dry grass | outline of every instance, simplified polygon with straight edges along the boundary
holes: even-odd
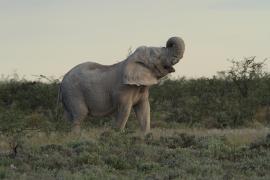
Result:
[[[172,177],[179,179],[229,179],[226,177],[231,177],[231,179],[256,179],[261,176],[268,180],[270,176],[269,172],[269,141],[266,137],[269,132],[269,128],[260,128],[252,129],[248,128],[240,129],[216,129],[182,128],[175,129],[161,128],[152,128],[152,136],[147,136],[144,141],[134,137],[141,137],[141,131],[122,133],[116,133],[110,128],[91,128],[87,130],[83,130],[80,136],[69,133],[60,132],[47,134],[40,132],[27,133],[23,138],[24,143],[15,159],[9,152],[7,139],[0,135],[0,178],[17,179],[24,173],[26,179],[52,179],[125,179],[132,177],[135,179],[161,179],[168,179]],[[261,142],[254,148],[250,148],[253,142]],[[255,169],[250,172],[249,168]],[[185,133],[183,136],[179,133]]]
[[[150,130],[156,140],[162,136],[164,137],[171,136],[176,133],[186,133],[191,135],[200,136],[225,136],[231,144],[240,145],[247,144],[261,138],[266,136],[270,132],[270,128],[263,128],[253,129],[249,128],[237,129],[202,129],[192,128],[174,129],[157,128]],[[90,139],[94,141],[99,137],[101,133],[105,132],[110,130],[110,128],[94,128],[87,130],[83,130],[80,136],[75,135],[70,133],[63,133],[65,134],[57,133],[53,133],[49,135],[45,135],[44,133],[39,133],[30,137],[27,141],[33,145],[50,144],[62,144],[71,141],[81,139]],[[141,132],[138,130],[134,133],[136,137],[137,136],[141,136]]]
[[[188,129],[190,128],[176,129],[169,129],[157,128],[152,130],[152,132],[154,136],[154,138],[158,138],[161,136],[171,136],[175,133],[185,133],[197,136],[225,136],[231,144],[237,145],[241,145],[248,144],[255,141],[260,138],[265,137],[269,132],[270,134],[270,129],[268,128],[258,128],[254,129],[250,128],[236,129],[202,129],[194,128]]]
[[[154,139],[158,139],[162,136],[165,137],[172,136],[176,133],[185,133],[199,137],[202,136],[225,136],[228,141],[232,144],[237,146],[242,145],[248,144],[266,136],[270,132],[270,128],[258,128],[254,129],[250,128],[236,129],[210,129],[188,128],[175,129],[159,128],[154,128],[150,131],[153,135]],[[91,140],[95,141],[99,138],[100,134],[106,131],[110,131],[110,128],[94,128],[87,130],[83,130],[80,136],[75,135],[71,133],[55,133],[47,134],[40,132],[34,132],[28,135],[28,138],[26,138],[26,142],[31,146],[38,146],[46,144],[62,144],[73,141],[80,140]],[[0,152],[6,151],[9,147],[6,137],[0,136]],[[133,134],[139,137],[141,136],[141,132],[138,130]]]

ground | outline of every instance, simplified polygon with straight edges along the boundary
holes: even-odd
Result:
[[[78,136],[65,132],[55,132],[47,134],[42,132],[34,131],[27,132],[22,137],[18,137],[20,146],[18,147],[16,156],[10,152],[10,147],[9,143],[13,140],[0,135],[0,179],[70,179],[270,179],[270,128],[244,129],[193,129],[183,128],[181,129],[153,128],[151,133],[145,137],[141,136],[139,131],[116,132],[108,128],[91,128],[84,131]]]

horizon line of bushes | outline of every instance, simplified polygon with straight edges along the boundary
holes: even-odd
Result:
[[[158,85],[151,87],[150,92],[151,116],[152,122],[155,126],[166,127],[177,124],[190,127],[221,128],[233,128],[258,125],[266,126],[270,124],[270,74],[263,71],[264,61],[257,63],[254,56],[249,58],[245,58],[241,61],[236,61],[232,60],[232,65],[228,71],[221,72],[210,78],[205,77],[193,79],[182,78],[174,79],[166,78]],[[61,106],[57,106],[57,101],[59,84],[59,80],[48,79],[46,76],[40,78],[47,79],[47,83],[39,81],[33,81],[21,80],[17,77],[0,82],[0,131],[7,131],[12,133],[26,129],[59,130],[69,124],[63,119]],[[84,125],[97,126],[113,123],[111,118],[92,118]],[[132,122],[128,122],[129,127],[133,127]],[[134,119],[133,114],[131,119]]]

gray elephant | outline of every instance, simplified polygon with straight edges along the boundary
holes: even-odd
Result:
[[[118,63],[111,65],[103,65],[92,62],[86,62],[78,65],[71,69],[63,78],[60,91],[66,117],[73,122],[73,129],[76,133],[80,131],[80,125],[82,121],[87,115],[98,116],[106,116],[114,113],[116,116],[116,127],[122,130],[125,126],[132,108],[133,109],[140,124],[141,130],[145,133],[149,132],[150,128],[150,107],[148,98],[149,94],[149,87],[152,85],[157,84],[159,79],[176,70],[173,67],[183,56],[185,48],[184,41],[178,37],[172,37],[167,42],[166,47],[150,47],[142,46],[136,49],[134,53],[130,55],[127,59]]]

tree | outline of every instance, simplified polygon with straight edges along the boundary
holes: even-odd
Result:
[[[251,57],[245,57],[243,60],[237,61],[233,59],[229,61],[233,64],[227,72],[229,80],[230,79],[233,81],[240,93],[242,97],[246,98],[247,97],[248,97],[249,90],[252,84],[251,82],[264,76],[265,74],[263,71],[263,67],[265,62],[267,59],[264,60],[260,62],[255,62],[256,57],[255,56]]]

